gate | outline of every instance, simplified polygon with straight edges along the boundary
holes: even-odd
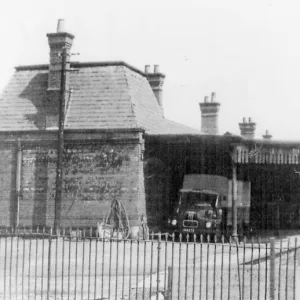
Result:
[[[208,237],[189,235],[185,237],[165,234],[150,234],[150,240],[98,239],[93,229],[88,230],[71,228],[59,230],[53,234],[51,229],[37,230],[6,230],[0,234],[0,299],[7,299],[124,299],[210,299],[248,299],[298,299],[296,285],[300,259],[297,238],[276,240],[256,239],[237,241],[230,239],[212,240]]]

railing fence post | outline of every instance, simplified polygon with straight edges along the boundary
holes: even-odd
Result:
[[[171,266],[168,266],[168,276],[166,296],[166,300],[171,300],[172,298],[172,282],[173,274],[173,270]]]
[[[270,300],[275,300],[275,238],[271,237],[273,238],[270,238],[270,286]]]
[[[47,300],[51,299],[50,298],[50,289],[51,283],[50,285],[51,279],[51,251],[52,235],[52,227],[50,227],[48,243],[48,266],[47,283]]]
[[[160,269],[160,258],[161,252],[160,254],[161,246],[161,233],[158,233],[158,237],[157,250],[157,276],[156,293],[156,299],[158,300],[159,298],[160,279],[160,273],[159,275]]]
[[[295,284],[298,282],[297,279],[299,277],[300,273],[300,262],[299,258],[297,261],[297,256],[298,242],[298,238],[296,237],[295,241],[295,245],[294,262],[294,282],[293,286],[294,291],[293,300],[300,299],[300,289],[299,285]]]

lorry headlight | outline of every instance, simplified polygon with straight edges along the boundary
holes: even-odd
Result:
[[[211,222],[206,222],[206,228],[211,228],[212,224]]]
[[[175,219],[173,219],[171,223],[174,227],[177,223],[177,220]]]

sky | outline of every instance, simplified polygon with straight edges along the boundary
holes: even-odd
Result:
[[[72,57],[72,61],[110,61],[121,60],[143,71],[146,64],[158,64],[162,73],[166,75],[163,91],[163,101],[165,117],[188,126],[200,129],[200,114],[199,102],[203,102],[204,96],[216,92],[216,100],[221,104],[219,119],[220,133],[230,132],[240,134],[238,124],[245,117],[251,117],[257,124],[256,137],[261,138],[267,128],[274,139],[291,140],[300,140],[300,39],[300,1],[244,0],[198,0],[194,1],[158,0],[147,1],[125,0],[114,1],[88,0],[84,1],[70,0],[25,0],[9,0],[0,2],[0,32],[1,40],[0,63],[0,91],[7,85],[16,65],[43,64],[49,62],[49,49],[46,34],[55,32],[58,18],[65,19],[65,30],[75,35],[72,51],[80,54]]]

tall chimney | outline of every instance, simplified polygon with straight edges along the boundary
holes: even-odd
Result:
[[[255,135],[256,123],[251,120],[253,119],[249,118],[248,121],[244,116],[242,124],[241,122],[240,124],[239,122],[239,126],[241,133],[242,136],[249,139],[253,139]]]
[[[264,136],[263,134],[263,139],[266,140],[271,140],[272,139],[272,135],[270,134],[268,130],[267,129]]]
[[[46,120],[46,128],[56,128],[58,125],[58,107],[60,96],[62,79],[63,61],[63,51],[65,54],[65,62],[64,69],[66,70],[65,75],[65,89],[68,90],[69,88],[69,74],[68,70],[70,69],[70,51],[73,41],[74,37],[72,34],[65,32],[65,24],[63,19],[59,19],[57,26],[57,33],[49,33],[47,34],[50,51],[49,76],[48,74],[48,88],[47,92],[48,96],[48,102],[49,103],[45,104],[47,113]]]
[[[199,103],[201,111],[201,131],[206,134],[215,135],[219,134],[218,117],[220,105],[220,103],[216,102],[216,94],[214,91],[211,95],[211,100],[209,103],[208,96],[204,96],[204,102],[200,103]]]
[[[150,73],[150,67],[151,66],[147,65],[145,67],[145,74],[154,93],[159,105],[162,107],[163,107],[163,86],[165,75],[161,73],[160,74],[159,65],[154,65],[154,72],[152,73]]]

